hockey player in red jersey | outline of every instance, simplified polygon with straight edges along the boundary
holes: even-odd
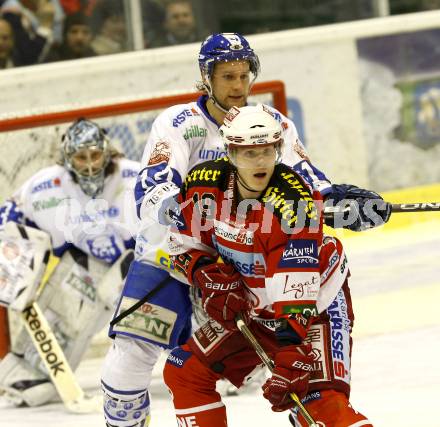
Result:
[[[104,396],[104,413],[108,427],[144,426],[150,412],[149,391],[152,371],[162,349],[168,350],[187,341],[190,335],[192,308],[184,278],[176,273],[168,261],[168,249],[165,237],[174,214],[175,199],[188,172],[196,165],[208,159],[215,160],[225,155],[224,146],[219,129],[228,110],[233,106],[240,107],[247,105],[250,90],[260,71],[259,57],[244,36],[236,33],[223,33],[210,35],[201,45],[198,57],[200,72],[200,88],[205,93],[195,102],[172,106],[161,113],[154,122],[145,149],[135,189],[137,212],[142,224],[136,239],[135,259],[131,266],[118,305],[116,316],[120,315],[136,302],[141,300],[152,291],[147,301],[155,310],[149,311],[141,307],[123,322],[113,320],[109,335],[115,338],[104,361],[102,380]],[[333,184],[310,161],[293,122],[274,108],[268,107],[281,125],[285,142],[281,161],[298,173],[332,205],[337,205],[346,199],[356,202],[360,209],[339,223],[329,219],[329,225],[359,231],[387,222],[391,207],[376,193],[345,184]],[[372,203],[378,211],[373,217],[365,208]],[[336,269],[340,260],[335,254],[334,263]],[[158,331],[150,325],[164,325]],[[333,247],[337,243],[327,243]]]
[[[196,331],[187,343],[171,351],[164,369],[164,379],[172,394],[178,424],[202,427],[227,427],[226,410],[216,389],[216,381],[225,377],[238,388],[262,362],[237,329],[235,323],[236,314],[243,313],[251,330],[274,361],[275,367],[272,375],[263,386],[263,395],[271,403],[273,411],[284,411],[294,406],[289,393],[297,393],[313,417],[327,427],[372,426],[367,419],[349,404],[350,378],[351,333],[353,314],[348,284],[348,267],[340,242],[323,235],[321,214],[322,197],[290,168],[279,162],[283,143],[281,126],[265,106],[231,108],[220,130],[228,157],[200,164],[190,171],[180,193],[181,211],[169,240],[175,268],[185,275],[190,283],[200,290],[203,306],[211,319]],[[300,415],[295,415],[293,420],[298,427],[307,425]]]

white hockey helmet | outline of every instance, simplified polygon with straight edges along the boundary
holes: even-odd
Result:
[[[223,124],[220,128],[220,134],[223,140],[227,154],[231,162],[236,166],[236,152],[235,148],[246,147],[261,147],[275,145],[276,151],[275,163],[280,163],[283,140],[282,135],[283,131],[280,123],[269,108],[261,103],[255,106],[232,107],[226,115]]]

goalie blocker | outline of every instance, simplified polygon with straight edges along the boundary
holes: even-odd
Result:
[[[50,239],[48,234],[36,229],[23,226],[13,222],[8,222],[0,232],[0,332],[0,360],[10,351],[9,325],[8,320],[7,307],[20,311],[35,297],[39,283],[48,263],[50,252]]]
[[[49,234],[43,231],[37,229],[24,226],[13,222],[8,222],[0,232],[0,305],[10,308],[17,311],[22,311],[29,303],[35,299],[38,287],[45,271],[49,260],[51,246]]]

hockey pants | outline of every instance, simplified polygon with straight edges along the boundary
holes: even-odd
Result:
[[[184,345],[172,351],[167,361],[164,371],[164,379],[172,395],[178,425],[204,427],[227,427],[227,420],[226,409],[216,388],[216,383],[220,376],[204,365],[198,359],[190,350],[189,345]],[[307,396],[305,406],[321,427],[372,427],[371,423],[361,414],[352,408],[347,397],[344,393],[331,390],[327,390],[320,392],[314,392]],[[297,427],[306,427],[307,424],[300,415],[295,421]]]

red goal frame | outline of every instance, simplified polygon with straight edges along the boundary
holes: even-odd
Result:
[[[106,117],[114,115],[120,115],[158,109],[163,109],[173,105],[191,102],[196,100],[201,94],[201,92],[193,92],[188,93],[117,103],[100,105],[100,106],[80,108],[63,111],[28,115],[0,120],[0,132],[12,131],[35,127],[53,125],[76,120],[79,117],[84,117],[92,119]],[[251,90],[251,95],[257,95],[271,93],[273,98],[273,106],[284,115],[287,115],[287,103],[284,82],[277,80],[255,83]]]

